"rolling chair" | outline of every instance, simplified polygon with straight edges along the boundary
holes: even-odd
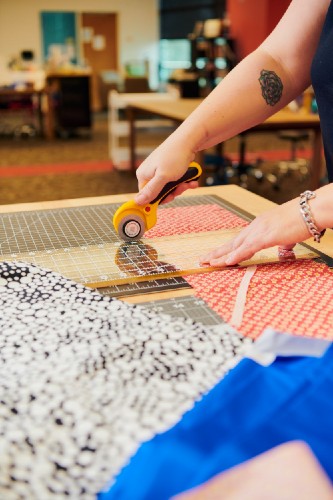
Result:
[[[297,157],[297,148],[299,144],[300,143],[305,141],[309,139],[309,133],[306,131],[302,131],[291,130],[287,131],[279,132],[278,137],[282,140],[290,141],[291,148],[290,151],[290,161],[296,161]]]
[[[246,189],[248,188],[248,183],[249,177],[253,178],[260,183],[264,177],[264,174],[260,167],[262,162],[261,158],[257,158],[256,162],[248,163],[246,161],[246,138],[247,134],[246,131],[239,134],[238,162],[231,161],[228,157],[223,154],[223,144],[218,144],[216,154],[212,155],[205,155],[205,165],[214,165],[214,172],[206,178],[206,185],[214,185],[229,184],[231,178],[236,176],[237,184]]]
[[[301,143],[308,140],[310,136],[307,131],[288,130],[290,131],[283,131],[278,134],[279,138],[290,142],[290,156],[289,160],[285,161],[280,161],[278,166],[277,179],[274,187],[278,190],[279,188],[279,183],[283,177],[290,175],[294,172],[298,172],[300,176],[301,181],[307,177],[309,173],[308,163],[305,159],[299,158],[297,154],[297,149]]]

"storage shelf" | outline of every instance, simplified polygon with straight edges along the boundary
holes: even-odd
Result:
[[[201,96],[205,97],[228,73],[236,64],[234,49],[234,43],[233,39],[222,37],[210,38],[190,36],[191,48],[191,57],[192,71],[196,73],[198,77]]]

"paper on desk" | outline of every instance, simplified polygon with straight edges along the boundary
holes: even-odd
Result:
[[[244,346],[244,349],[242,353],[245,357],[249,358],[264,366],[268,366],[279,356],[285,357],[296,356],[305,356],[320,357],[324,354],[331,344],[332,342],[328,340],[297,336],[288,333],[278,332],[268,327],[258,339],[257,341],[252,344]]]

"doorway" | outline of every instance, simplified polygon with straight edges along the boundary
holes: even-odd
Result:
[[[81,20],[82,34],[81,32],[82,55],[86,63],[91,69],[91,104],[93,111],[99,111],[103,109],[107,106],[107,95],[108,87],[103,77],[106,72],[117,74],[118,68],[118,46],[117,23],[117,14],[113,13],[82,13]]]

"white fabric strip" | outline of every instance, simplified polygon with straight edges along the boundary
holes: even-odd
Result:
[[[245,346],[242,350],[244,357],[250,358],[263,366],[268,366],[275,361],[277,357],[303,356],[322,357],[332,344],[330,340],[319,338],[313,338],[298,336],[283,332],[278,332],[271,328],[267,328],[254,343]]]
[[[240,327],[242,323],[245,307],[248,289],[251,280],[253,276],[256,271],[257,267],[256,265],[247,267],[246,271],[242,279],[238,290],[230,323],[236,328]]]

